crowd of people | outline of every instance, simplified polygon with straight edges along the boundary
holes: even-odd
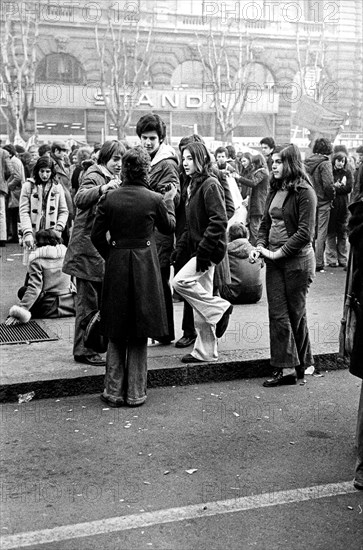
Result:
[[[26,151],[11,144],[0,147],[0,245],[19,242],[23,247],[27,275],[18,295],[20,302],[11,307],[5,324],[12,325],[29,322],[30,318],[75,316],[73,354],[75,362],[106,367],[105,388],[100,398],[111,407],[142,405],[146,399],[148,338],[160,344],[192,349],[181,358],[184,363],[214,362],[218,360],[218,340],[226,332],[234,304],[255,304],[262,296],[262,268],[266,266],[266,288],[269,318],[271,378],[264,381],[265,387],[295,384],[314,363],[309,336],[306,309],[307,293],[316,273],[323,273],[326,267],[352,269],[356,295],[362,297],[361,215],[363,196],[363,145],[350,155],[345,146],[334,146],[327,138],[319,138],[314,142],[311,155],[304,161],[298,146],[291,144],[277,145],[271,136],[261,139],[261,152],[236,152],[232,145],[210,151],[201,136],[195,134],[182,138],[177,153],[166,141],[166,125],[157,114],[145,114],[137,123],[136,132],[141,144],[132,148],[126,141],[111,140],[94,146],[69,147],[62,141],[31,147]],[[183,336],[175,342],[173,300],[183,300]],[[356,486],[363,489],[362,425],[363,401],[362,396],[358,428],[360,434]],[[106,360],[92,344],[89,328],[91,322],[107,343]],[[361,378],[361,338],[356,337],[351,371]],[[362,322],[362,300],[358,301],[358,328]]]

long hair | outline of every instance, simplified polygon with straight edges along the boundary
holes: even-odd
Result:
[[[141,146],[137,146],[128,150],[123,157],[122,162],[122,179],[123,185],[129,185],[134,184],[147,186],[149,179],[150,161],[150,157],[146,150]]]
[[[102,165],[106,165],[113,156],[118,156],[123,157],[126,150],[124,145],[120,141],[114,140],[109,140],[104,143],[101,148],[98,155],[97,164]]]
[[[295,190],[297,184],[301,179],[304,180],[311,185],[310,180],[305,170],[299,148],[294,144],[290,144],[284,147],[276,147],[272,155],[278,154],[280,156],[283,166],[282,175],[282,179],[276,179],[273,175],[270,184],[272,189],[278,190],[285,186],[289,190]]]
[[[50,179],[54,179],[56,174],[55,169],[54,162],[50,157],[46,156],[39,157],[35,164],[33,170],[33,175],[35,182],[36,185],[42,185],[43,183],[39,176],[39,173],[42,168],[50,168],[51,172],[51,174]]]
[[[182,149],[182,153],[187,150],[189,151],[194,163],[195,169],[195,173],[192,177],[197,179],[201,178],[204,179],[211,175],[211,167],[212,163],[210,154],[204,143],[200,142],[193,142],[195,143],[190,143]]]
[[[252,154],[248,152],[244,152],[241,156],[239,160],[241,166],[242,174],[248,174],[253,170],[253,166],[252,161],[253,156]],[[245,168],[242,162],[242,161],[243,158],[247,159],[249,162],[248,166],[246,167]]]
[[[258,153],[252,157],[252,162],[256,170],[259,169],[263,168],[267,169],[267,166],[266,161],[263,155],[259,153]]]
[[[333,154],[332,160],[332,164],[333,170],[336,170],[335,164],[336,160],[344,160],[344,164],[343,169],[346,169],[347,165],[347,160],[348,162],[347,156],[344,151],[340,151]]]

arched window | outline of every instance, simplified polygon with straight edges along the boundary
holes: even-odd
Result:
[[[275,84],[274,78],[272,74],[268,68],[264,65],[260,63],[256,62],[252,62],[246,65],[244,74],[249,84],[250,83],[257,84],[260,90],[272,88]]]
[[[178,66],[174,71],[171,78],[171,87],[196,88],[201,88],[205,82],[208,82],[208,79],[206,75],[204,70],[203,65],[200,61],[194,60],[190,60],[182,63],[178,65]]]
[[[63,53],[54,53],[48,55],[39,62],[36,72],[36,80],[39,82],[66,84],[83,84],[85,81],[85,74],[82,65],[76,58],[69,54]]]

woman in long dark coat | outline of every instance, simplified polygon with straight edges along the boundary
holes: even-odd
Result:
[[[168,335],[168,326],[160,270],[155,241],[154,228],[165,234],[171,234],[175,228],[174,198],[176,191],[174,187],[163,195],[149,190],[148,179],[150,160],[148,153],[140,146],[128,151],[123,158],[122,169],[122,186],[114,191],[110,191],[100,199],[91,235],[92,242],[106,262],[101,309],[101,331],[109,340],[107,352],[105,386],[101,399],[111,406],[121,406],[125,403],[131,406],[142,405],[146,399],[147,371],[147,343],[148,337],[158,340]],[[105,237],[108,231],[110,235],[110,241]]]

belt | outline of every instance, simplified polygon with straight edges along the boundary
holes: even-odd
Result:
[[[112,248],[121,249],[128,249],[141,248],[145,248],[150,246],[152,241],[152,237],[148,237],[150,238],[130,239],[131,238],[124,239],[112,240],[110,244]]]

